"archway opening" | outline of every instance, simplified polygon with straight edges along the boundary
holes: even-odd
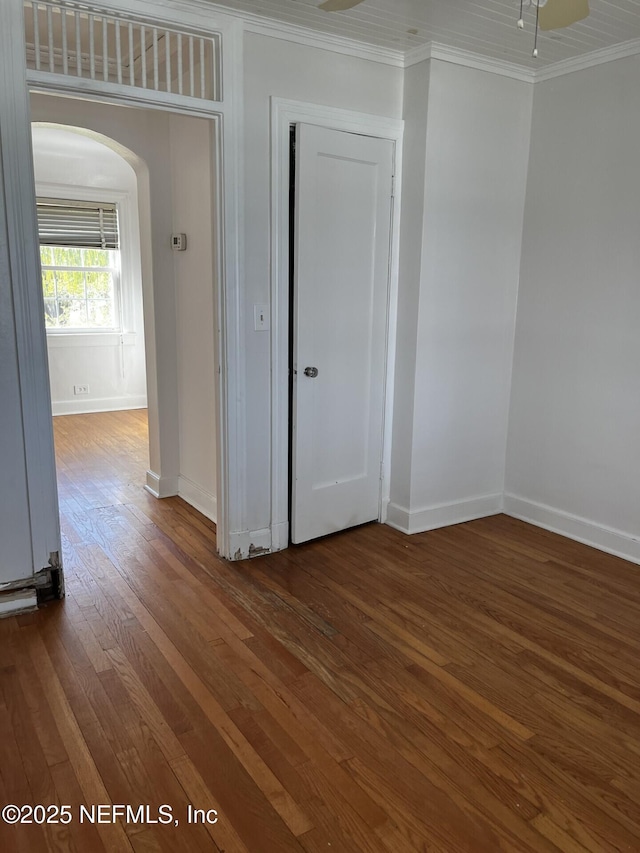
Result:
[[[144,483],[149,463],[149,429],[147,379],[148,356],[145,345],[145,317],[143,293],[143,255],[150,256],[150,236],[141,225],[146,218],[139,213],[149,204],[145,162],[113,140],[83,128],[37,122],[32,125],[32,136],[52,408],[57,443],[74,447],[74,454],[64,459],[89,473],[94,502],[109,499],[105,491],[126,488],[129,480]]]
[[[148,418],[148,468],[141,484],[156,497],[178,496],[217,523],[217,473],[218,431],[217,426],[218,360],[217,305],[219,276],[218,221],[216,214],[219,161],[217,127],[212,119],[35,92],[31,94],[31,113],[35,133],[42,131],[68,134],[77,151],[61,170],[62,180],[73,185],[66,195],[76,195],[76,187],[91,181],[90,195],[95,198],[94,189],[105,189],[105,179],[79,155],[86,143],[95,143],[136,181],[139,234],[141,294],[146,359]],[[186,233],[186,251],[173,251],[173,233]],[[40,184],[47,178],[38,170],[38,146],[34,144],[36,181]],[[76,399],[72,385],[88,383],[67,381],[67,398]],[[168,510],[146,503],[152,517]],[[140,461],[135,478],[138,485],[146,462]],[[55,148],[48,143],[44,146],[50,157]]]

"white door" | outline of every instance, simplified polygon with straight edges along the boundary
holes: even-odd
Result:
[[[293,358],[292,491],[291,539],[296,544],[378,518],[382,451],[393,161],[393,145],[390,141],[306,125],[297,126]]]

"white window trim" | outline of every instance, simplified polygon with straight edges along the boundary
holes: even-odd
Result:
[[[42,271],[64,272],[69,271],[81,272],[84,274],[94,272],[106,272],[111,275],[113,291],[112,301],[114,325],[101,327],[97,326],[49,326],[45,325],[47,335],[87,334],[120,333],[123,327],[122,308],[122,276],[121,249],[106,250],[110,252],[117,252],[118,261],[111,266],[94,267],[82,266],[70,266],[46,264],[41,264]],[[87,304],[90,300],[85,294],[84,300]]]
[[[102,331],[81,331],[67,334],[52,334],[47,338],[48,348],[98,347],[135,346],[137,342],[137,336],[135,332]]]
[[[80,328],[68,329],[46,327],[47,338],[50,342],[55,337],[87,336],[122,335],[132,333],[134,326],[133,283],[134,255],[134,241],[132,231],[134,220],[132,205],[133,200],[130,192],[77,185],[38,181],[36,185],[36,196],[81,201],[102,201],[116,204],[118,212],[120,267],[119,274],[114,282],[116,309],[117,328],[108,329]]]

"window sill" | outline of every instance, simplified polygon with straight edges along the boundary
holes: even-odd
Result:
[[[138,340],[135,332],[122,333],[118,332],[47,332],[47,345],[51,348],[92,347],[114,347],[119,346],[121,342],[126,346],[134,346]]]

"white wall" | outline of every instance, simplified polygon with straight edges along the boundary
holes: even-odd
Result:
[[[404,81],[403,115],[404,123],[402,205],[401,209],[396,361],[395,370],[391,473],[391,497],[394,507],[410,507],[411,499],[416,361],[418,334],[418,313],[422,280],[425,202],[426,149],[430,62],[421,62],[406,69]]]
[[[216,325],[212,211],[212,128],[209,120],[172,115],[170,121],[173,208],[173,231],[187,234],[187,251],[173,253],[176,285],[180,451],[179,494],[212,519],[217,521],[216,480]]]
[[[245,143],[245,288],[244,307],[246,322],[244,333],[246,345],[244,354],[248,381],[246,526],[249,531],[265,530],[271,522],[270,394],[270,334],[264,331],[254,332],[253,304],[270,302],[270,96],[338,107],[371,114],[400,118],[402,102],[402,69],[396,68],[248,32],[244,38],[244,121]]]
[[[47,338],[53,415],[147,407],[146,384],[137,182],[134,170],[122,157],[102,143],[83,135],[65,129],[40,125],[32,128],[36,190],[39,196],[55,196],[61,192],[67,197],[74,198],[74,190],[91,194],[94,200],[109,200],[113,194],[122,195],[120,223],[122,270],[121,286],[123,291],[122,334],[104,333],[50,333]],[[88,384],[89,395],[74,396],[74,387],[78,384]]]
[[[502,499],[511,368],[533,87],[526,83],[432,59],[428,75],[428,92],[423,88],[428,74],[416,67],[406,72],[405,111],[409,124],[406,146],[405,177],[400,289],[399,344],[389,522],[412,533],[500,511]],[[426,119],[426,138],[419,142]],[[413,390],[406,373],[415,378]]]
[[[638,462],[638,208],[639,59],[633,57],[536,85],[506,473],[507,509],[637,558],[639,489]],[[407,69],[404,95],[407,130],[400,293],[399,340],[392,498],[396,524],[412,531],[492,510],[502,487],[507,399],[532,89],[525,84],[434,60],[428,67]],[[401,116],[403,71],[255,34],[246,34],[244,65],[246,156],[246,263],[244,352],[248,367],[248,460],[247,529],[261,529],[269,524],[269,334],[253,331],[252,303],[269,301],[269,97],[273,95],[397,117]],[[150,197],[140,225],[154,235],[153,255],[143,259],[143,269],[155,273],[147,301],[147,348],[151,351],[150,400],[163,408],[164,431],[152,428],[151,454],[161,494],[177,489],[182,458],[190,471],[195,464],[179,441],[180,424],[178,374],[189,372],[189,358],[178,361],[176,338],[190,326],[187,305],[176,309],[175,274],[188,262],[171,257],[166,236],[175,228],[190,230],[172,211],[172,186],[177,174],[170,157],[189,143],[163,113],[33,95],[33,119],[90,128],[112,138],[145,161],[138,175]],[[3,456],[14,460],[16,508],[23,503],[20,427],[9,404],[0,419]],[[2,290],[2,400],[18,402],[8,298]],[[23,510],[3,517],[1,531],[18,528]],[[5,263],[4,229],[0,226],[0,263]],[[20,35],[17,22],[3,44]]]
[[[536,85],[525,218],[508,451],[506,510],[640,562],[640,293],[639,280],[640,260],[640,57],[633,56]]]

